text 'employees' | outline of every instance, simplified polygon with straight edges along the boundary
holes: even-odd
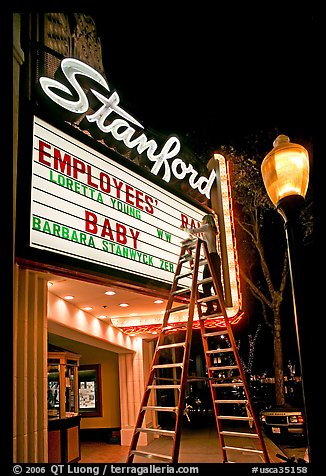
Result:
[[[135,207],[150,214],[154,214],[154,205],[157,205],[157,200],[132,186],[127,184],[120,180],[80,160],[43,141],[39,140],[38,153],[38,160],[41,164],[54,169],[67,176],[72,177],[76,180],[85,181],[87,185],[108,194],[115,196],[118,200],[123,199],[130,205]]]

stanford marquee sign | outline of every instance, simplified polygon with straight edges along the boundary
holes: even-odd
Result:
[[[63,109],[79,116],[85,114],[91,106],[88,98],[81,84],[81,79],[88,79],[98,84],[100,89],[108,93],[106,96],[91,86],[90,91],[102,105],[92,114],[86,114],[85,118],[90,124],[95,124],[100,131],[105,134],[111,134],[115,140],[123,142],[128,149],[136,149],[139,154],[146,153],[148,160],[153,163],[151,171],[155,176],[160,172],[164,181],[169,182],[172,175],[181,181],[187,177],[191,187],[197,190],[206,197],[210,199],[210,191],[217,175],[213,169],[208,177],[200,176],[191,164],[187,165],[184,161],[177,156],[181,147],[179,139],[173,136],[168,138],[160,150],[158,145],[154,139],[148,139],[141,124],[120,106],[120,98],[116,91],[112,92],[103,76],[90,66],[76,59],[66,58],[61,61],[61,71],[69,87],[58,80],[45,77],[39,79],[40,85],[46,96]],[[114,114],[120,116],[109,122],[109,116]]]
[[[111,269],[130,279],[143,277],[167,285],[172,283],[180,252],[180,243],[186,236],[180,227],[186,228],[200,226],[203,215],[211,209],[201,204],[196,204],[171,192],[129,166],[121,163],[103,149],[94,148],[86,141],[80,140],[36,115],[33,119],[33,144],[32,179],[29,226],[29,247],[50,253],[46,259],[51,261],[53,256],[66,257],[66,261],[84,270],[83,263],[88,262],[100,270]],[[55,79],[42,76],[39,80],[40,99],[66,121],[78,123],[81,129],[88,129],[95,139],[101,136],[107,144],[121,141],[126,148],[145,155],[152,165],[150,172],[168,182],[174,177],[179,180],[188,180],[190,186],[209,199],[212,186],[218,187],[221,198],[219,212],[223,217],[220,233],[224,236],[224,264],[229,269],[223,285],[230,291],[231,301],[227,311],[229,318],[239,319],[240,301],[236,248],[233,235],[232,207],[226,159],[220,153],[214,156],[219,165],[211,171],[209,177],[200,176],[191,164],[187,165],[178,155],[182,145],[177,137],[171,136],[160,146],[154,139],[147,137],[142,124],[121,107],[118,93],[110,89],[104,77],[90,66],[76,59],[67,58],[62,61]],[[191,278],[185,277],[178,283],[182,286],[189,287]]]

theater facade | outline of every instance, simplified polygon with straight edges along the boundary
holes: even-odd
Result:
[[[117,88],[113,91],[102,63],[101,46],[93,19],[85,14],[37,13],[23,14],[15,13],[13,17],[14,73],[13,96],[14,203],[13,210],[14,232],[13,379],[13,461],[19,463],[72,462],[80,459],[80,438],[88,432],[122,445],[129,444],[151,362],[180,251],[180,245],[186,234],[180,228],[198,226],[204,214],[216,212],[219,223],[219,249],[222,259],[222,276],[228,316],[234,325],[242,318],[241,297],[228,162],[220,153],[208,158],[206,164],[201,163],[173,132],[167,137],[145,129],[141,119],[141,111],[126,110]],[[186,322],[187,316],[181,312],[174,318],[176,323]],[[70,288],[79,299],[70,301],[65,294]],[[87,301],[102,308],[102,313],[86,307]],[[211,322],[213,327],[223,327],[222,319],[218,317]],[[99,301],[98,293],[111,297],[117,301]],[[143,435],[143,444],[147,444],[149,436]]]

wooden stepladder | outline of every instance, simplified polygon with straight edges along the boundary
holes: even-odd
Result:
[[[227,314],[213,265],[205,242],[198,238],[190,238],[182,243],[181,250],[163,320],[161,332],[158,337],[148,378],[134,430],[126,463],[132,463],[137,455],[137,463],[144,458],[174,464],[178,462],[181,438],[182,424],[185,412],[185,404],[194,316],[196,305],[207,367],[208,379],[223,462],[233,462],[232,457],[240,461],[234,454],[241,452],[253,458],[252,462],[270,462],[263,437],[251,404],[248,387],[241,363],[232,329]],[[164,452],[145,451],[146,447],[138,443],[142,433],[156,437],[169,437],[170,445],[164,445]],[[209,322],[222,313],[225,323],[225,329],[216,331],[209,327]],[[199,290],[199,286],[210,281],[215,292],[213,296],[203,297]],[[211,315],[204,314],[208,301],[219,302],[220,311]],[[199,279],[200,267],[207,263],[211,273],[211,278]],[[186,311],[188,315],[187,322],[179,322],[175,316],[182,311]],[[158,415],[166,424],[165,429],[158,422]],[[247,425],[244,432],[238,425]],[[164,419],[168,413],[169,417]]]

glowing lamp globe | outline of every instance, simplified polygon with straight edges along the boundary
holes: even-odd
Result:
[[[291,143],[289,138],[285,135],[279,135],[273,143],[274,149],[267,154],[262,163],[261,168],[262,175],[265,187],[268,195],[273,204],[277,207],[282,199],[292,196],[301,197],[304,199],[307,191],[309,179],[309,156],[307,151],[302,145]]]

